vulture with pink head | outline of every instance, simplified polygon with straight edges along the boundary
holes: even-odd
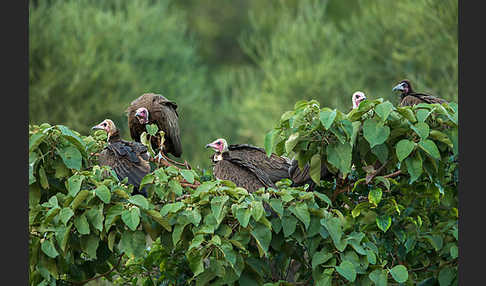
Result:
[[[352,107],[353,109],[357,109],[358,108],[360,103],[368,98],[366,96],[363,92],[359,91],[356,91],[352,96]]]
[[[108,135],[108,144],[100,153],[98,157],[98,163],[102,166],[110,166],[116,174],[119,180],[123,180],[124,178],[128,178],[128,184],[134,185],[134,193],[137,194],[147,195],[145,189],[139,190],[140,183],[144,176],[150,172],[149,157],[146,146],[140,143],[121,140],[119,132],[113,121],[109,119],[106,119],[99,124],[92,127],[93,130],[104,130]]]
[[[182,149],[179,126],[177,108],[177,104],[161,95],[152,93],[145,93],[133,101],[126,110],[128,117],[128,126],[130,130],[131,138],[137,142],[140,142],[140,136],[146,129],[146,124],[156,124],[159,130],[164,131],[164,150],[159,150],[159,152],[170,153],[177,157],[180,157],[182,153]],[[157,135],[152,137],[151,142],[152,148],[155,150],[159,149],[161,139],[157,132]]]
[[[220,138],[211,143],[207,144],[205,148],[212,148],[215,152],[212,157],[213,167],[213,173],[216,178],[223,180],[229,180],[235,183],[239,187],[244,188],[252,193],[262,187],[267,188],[269,187],[276,188],[275,182],[285,178],[289,178],[288,171],[290,167],[289,159],[272,154],[268,157],[264,149],[246,144],[240,144],[228,145],[226,139]]]
[[[412,106],[421,103],[426,103],[430,104],[439,103],[437,104],[448,103],[445,100],[434,96],[423,93],[418,93],[413,90],[410,81],[405,79],[400,82],[400,83],[393,87],[392,91],[400,91],[399,95],[401,99],[399,106]]]

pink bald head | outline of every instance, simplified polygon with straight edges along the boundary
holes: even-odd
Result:
[[[352,98],[353,109],[354,109],[358,108],[359,104],[367,98],[364,93],[360,91],[355,91],[357,92],[353,93]]]

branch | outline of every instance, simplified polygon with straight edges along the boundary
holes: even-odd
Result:
[[[401,170],[399,170],[395,172],[387,175],[383,176],[385,178],[391,178],[396,177],[401,174]]]
[[[123,255],[122,253],[119,258],[117,264],[110,270],[104,273],[86,280],[78,282],[72,281],[68,281],[71,283],[77,285],[81,285],[85,284],[90,281],[95,280],[102,277],[106,276],[115,270],[119,265],[122,259]]]

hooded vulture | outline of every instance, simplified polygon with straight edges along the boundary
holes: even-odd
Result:
[[[216,153],[212,156],[213,168],[213,174],[219,179],[232,181],[239,187],[246,188],[249,192],[253,192],[262,187],[272,187],[276,189],[275,182],[285,178],[289,178],[288,170],[290,166],[290,162],[287,158],[278,156],[273,154],[268,158],[264,149],[245,144],[228,145],[225,139],[220,138],[211,143],[207,144],[206,148],[211,147]]]
[[[418,93],[413,91],[410,81],[405,79],[403,80],[392,89],[392,91],[400,91],[401,102],[400,102],[399,106],[412,106],[421,103],[426,103],[430,104],[439,103],[437,104],[448,103],[443,99],[422,93]]]
[[[307,163],[302,170],[298,166],[298,160],[293,159],[290,167],[288,171],[290,178],[293,182],[292,186],[296,187],[299,186],[304,186],[305,184],[309,184],[307,191],[312,191],[317,184],[311,179],[310,174],[310,165],[311,164]],[[323,162],[321,165],[321,179],[329,179],[333,176],[328,170],[325,164]]]
[[[156,124],[159,130],[164,131],[165,135],[164,134],[163,150],[160,150],[160,145],[161,139],[159,135],[152,137],[151,141],[152,147],[155,150],[159,149],[159,153],[170,153],[177,157],[180,157],[182,153],[179,125],[178,121],[177,104],[174,102],[169,100],[162,95],[150,93],[145,93],[133,101],[127,109],[126,111],[128,116],[128,126],[130,130],[131,138],[137,142],[140,142],[140,136],[146,129],[145,124]]]
[[[361,102],[367,99],[366,95],[362,92],[360,91],[356,91],[352,96],[352,105],[353,109],[357,109],[360,103]]]
[[[150,172],[150,166],[148,161],[149,155],[147,151],[147,147],[140,143],[125,141],[120,138],[119,131],[111,119],[105,119],[104,121],[91,128],[95,130],[103,130],[107,132],[108,136],[108,144],[100,153],[98,160],[99,164],[110,166],[115,172],[119,180],[122,180],[128,176],[128,184],[133,184],[136,195],[140,193],[145,196],[147,195],[145,189],[139,190],[140,183],[144,176]]]

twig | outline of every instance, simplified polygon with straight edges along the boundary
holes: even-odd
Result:
[[[179,197],[176,198],[175,201],[180,201],[186,198],[189,198],[190,196],[190,194],[187,194],[183,195]]]
[[[122,259],[123,255],[122,253],[119,258],[117,264],[110,270],[104,273],[86,280],[78,282],[73,281],[69,281],[73,284],[78,285],[82,285],[90,281],[95,280],[99,278],[103,277],[109,274],[115,270],[119,265]]]
[[[366,183],[368,183],[377,175],[381,172],[388,162],[387,160],[384,164],[383,164],[376,170],[368,176],[367,174],[366,178]]]
[[[195,181],[194,184],[192,184],[187,182],[183,182],[179,183],[181,184],[181,186],[185,187],[189,187],[193,189],[196,189],[200,184],[201,186],[201,183],[197,181]]]
[[[397,176],[401,174],[401,170],[399,170],[395,172],[384,176],[382,177],[386,178],[392,178]]]
[[[345,192],[349,192],[350,188],[350,187],[348,184],[347,186],[341,189],[336,188],[336,189],[332,195],[331,200],[332,201],[334,201],[338,195]]]
[[[189,164],[188,164],[186,160],[185,161],[184,163],[181,163],[171,159],[164,154],[162,153],[160,153],[163,158],[169,162],[175,164],[186,167],[186,169],[192,169]]]

